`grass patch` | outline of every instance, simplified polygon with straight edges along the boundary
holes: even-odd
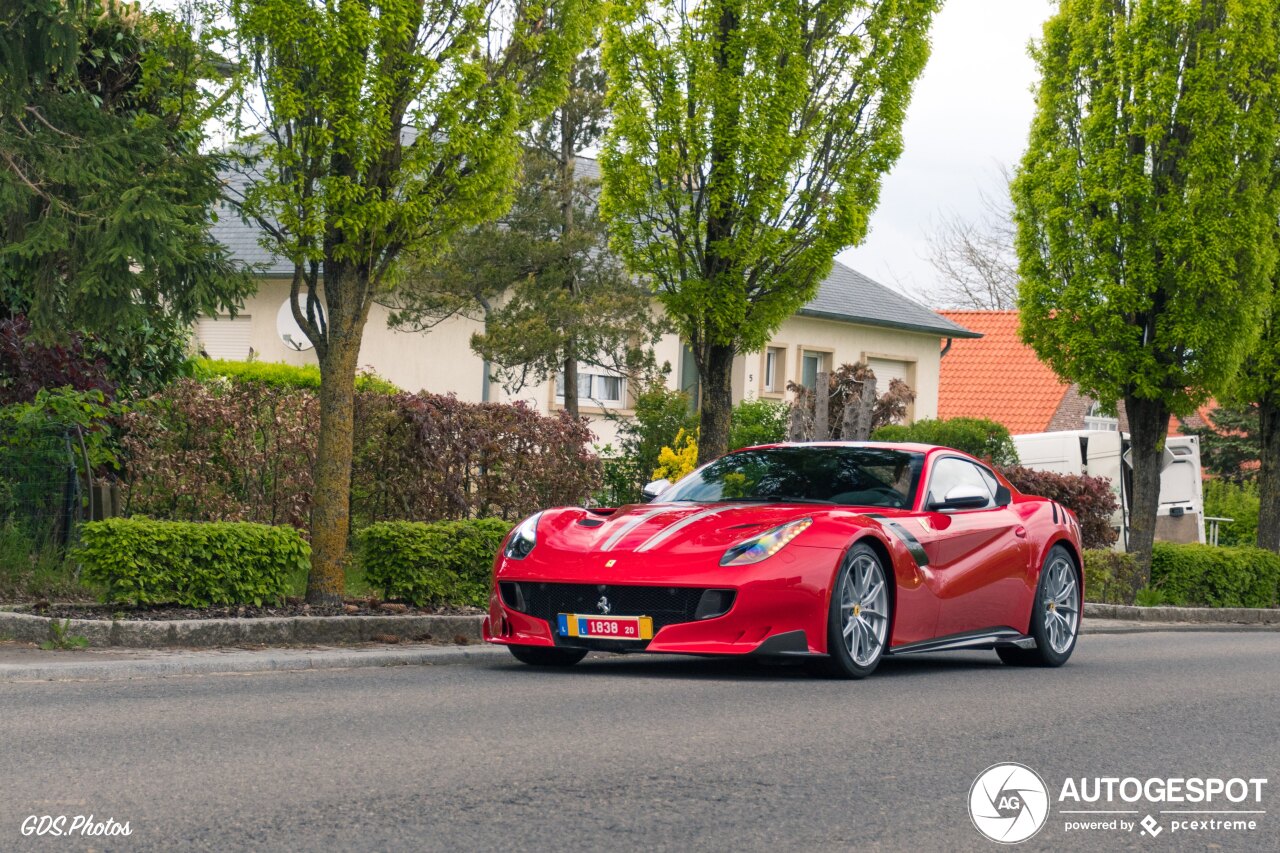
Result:
[[[53,601],[82,602],[95,600],[97,589],[78,578],[75,564],[67,559],[60,548],[53,547],[37,548],[23,532],[10,524],[0,525],[0,603],[25,603],[43,600]]]

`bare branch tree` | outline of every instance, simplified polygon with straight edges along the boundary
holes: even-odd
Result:
[[[1015,240],[1016,234],[1008,188],[1012,175],[1003,165],[1000,169],[1001,182],[999,193],[981,192],[981,211],[976,219],[966,218],[954,212],[946,214],[927,237],[928,251],[925,258],[938,275],[937,281],[928,293],[933,304],[941,307],[982,310],[1010,310],[1016,308],[1018,280]]]

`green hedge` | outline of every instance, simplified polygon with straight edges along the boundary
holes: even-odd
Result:
[[[319,368],[315,365],[301,366],[275,362],[224,360],[197,358],[191,362],[191,375],[198,380],[222,378],[245,382],[256,382],[275,387],[289,389],[319,389],[321,381]],[[401,389],[374,373],[362,372],[357,374],[355,386],[358,391],[369,391],[390,394],[399,393]]]
[[[1087,601],[1114,604],[1133,605],[1138,587],[1139,572],[1136,560],[1132,554],[1103,549],[1084,550],[1085,597]]]
[[[1274,607],[1280,604],[1280,554],[1252,547],[1215,547],[1197,544],[1186,545],[1158,542],[1154,545],[1151,586],[1163,603],[1180,606],[1243,607]]]
[[[295,528],[239,522],[168,522],[141,517],[112,519],[87,523],[82,528],[82,544],[72,556],[81,563],[85,579],[104,588],[104,601],[135,604],[170,604],[193,607],[247,604],[259,605],[282,600],[291,587],[291,579],[309,568],[310,548]]]
[[[978,458],[984,459],[995,465],[1016,465],[1019,460],[1009,430],[999,423],[985,419],[956,417],[949,419],[926,419],[917,421],[908,426],[893,424],[880,427],[871,436],[872,440],[892,442],[916,442],[944,446],[963,451]]]
[[[418,605],[470,606],[483,607],[488,601],[494,557],[513,523],[499,519],[487,519],[430,523],[408,522],[383,522],[370,525],[358,534],[359,552],[367,584],[382,590],[385,598],[402,600]]]
[[[1255,481],[1239,484],[1207,478],[1204,482],[1204,507],[1206,516],[1234,519],[1220,524],[1219,533],[1219,544],[1230,546],[1251,546],[1256,544],[1260,509],[1259,486]]]

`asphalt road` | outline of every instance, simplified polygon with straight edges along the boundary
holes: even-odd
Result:
[[[1280,633],[1151,633],[1084,637],[1071,663],[1056,671],[1002,667],[993,653],[962,653],[886,661],[878,674],[863,682],[818,681],[795,669],[680,658],[594,657],[568,672],[537,672],[501,658],[458,665],[122,681],[0,685],[0,850],[51,849],[254,850],[997,850],[970,823],[968,792],[978,772],[997,762],[1018,761],[1039,772],[1054,798],[1066,777],[1268,777],[1256,831],[1230,832],[1067,832],[1057,803],[1042,831],[1021,848],[1046,850],[1280,850]],[[89,815],[131,824],[129,838],[30,838],[20,833],[27,815]]]

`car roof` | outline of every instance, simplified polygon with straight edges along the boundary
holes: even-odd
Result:
[[[953,450],[941,446],[919,443],[908,442],[846,441],[834,440],[830,441],[784,442],[765,444],[742,448],[739,450],[782,448],[780,447],[854,447],[880,449],[887,449],[928,454],[933,451],[940,450]]]

